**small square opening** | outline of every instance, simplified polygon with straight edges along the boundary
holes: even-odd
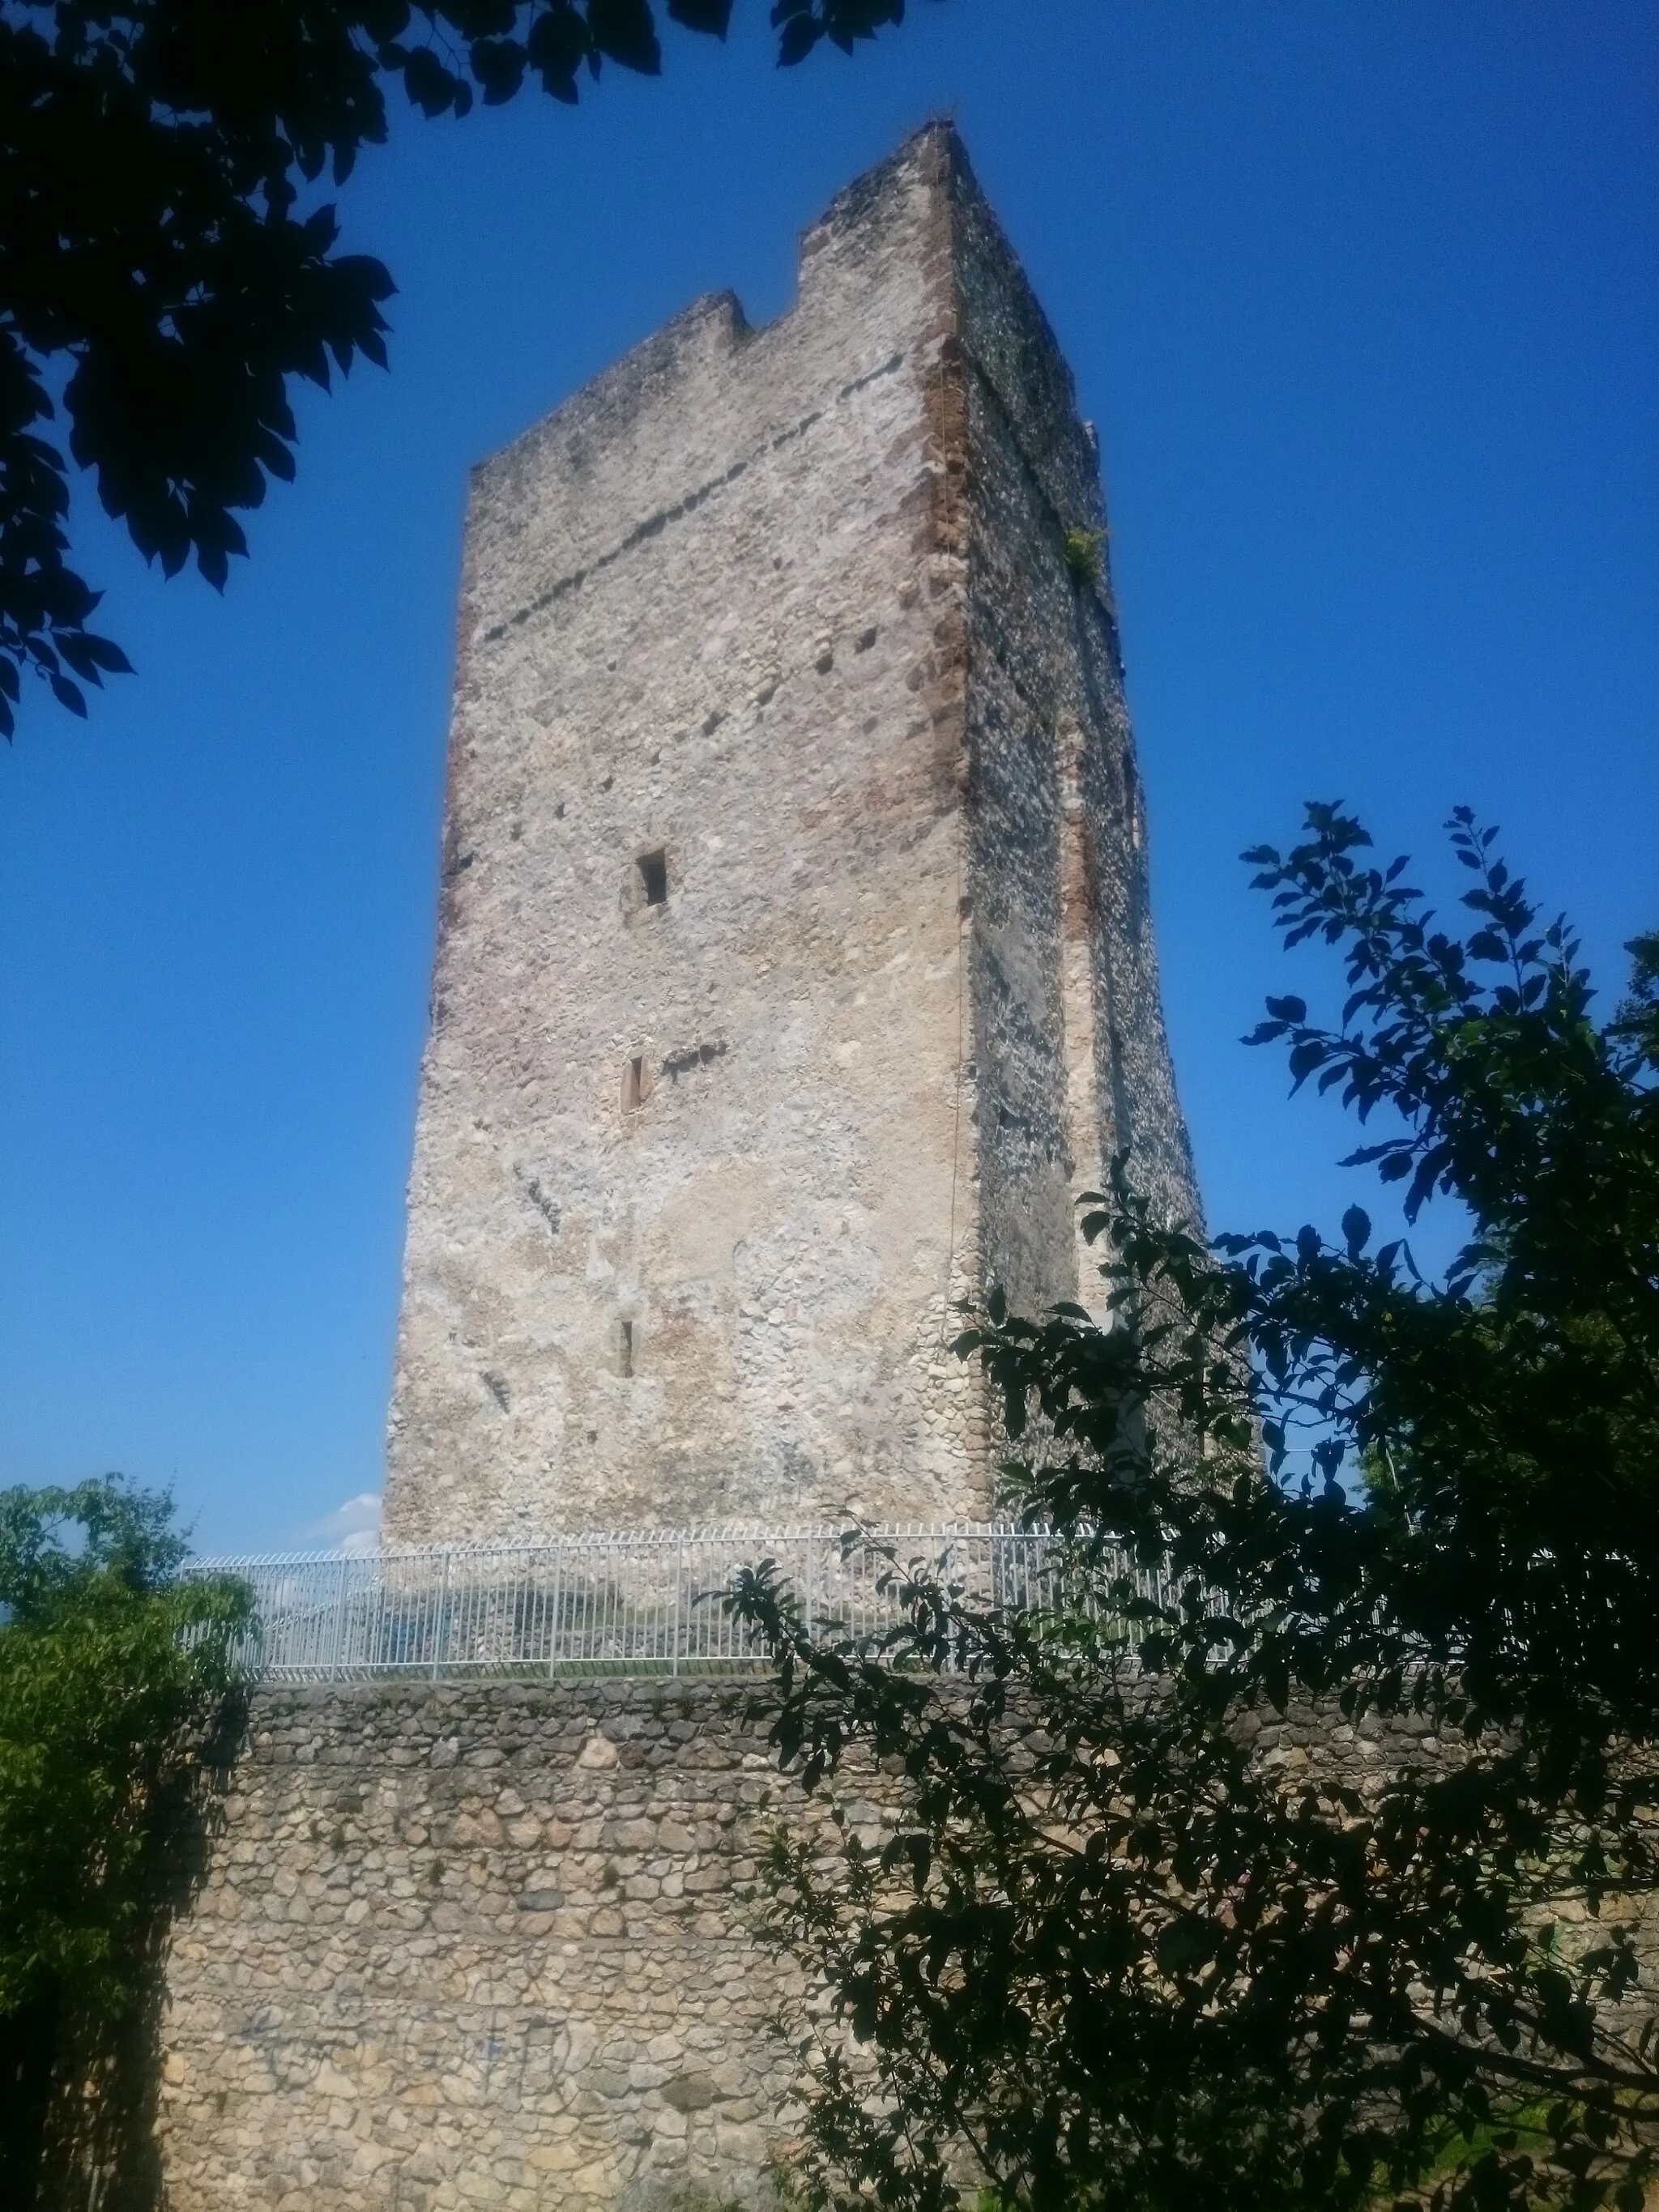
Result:
[[[637,863],[645,904],[648,906],[664,905],[667,901],[667,874],[665,850],[660,848],[640,856]]]

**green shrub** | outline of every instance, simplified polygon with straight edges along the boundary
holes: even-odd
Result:
[[[247,1619],[248,1595],[236,1583],[186,1577],[171,1502],[106,1478],[71,1487],[0,1492],[0,2197],[27,2203],[53,2059],[68,2024],[117,2021],[136,1996],[149,1933],[168,1880],[167,1853],[197,1767],[203,1735],[234,1680],[234,1652]]]
[[[1066,530],[1062,556],[1073,578],[1080,583],[1098,584],[1103,574],[1103,548],[1106,534],[1103,529],[1073,527]]]

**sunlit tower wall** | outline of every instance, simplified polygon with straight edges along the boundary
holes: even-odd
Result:
[[[654,1524],[975,1518],[990,1510],[994,1437],[981,1379],[950,1353],[961,1304],[1000,1285],[1019,1310],[1091,1293],[1073,1203],[1119,1146],[1166,1217],[1195,1216],[1194,1179],[1165,1039],[1148,911],[1146,827],[1109,576],[1097,447],[1049,327],[948,125],[933,125],[842,194],[801,240],[796,304],[757,331],[731,294],[702,300],[475,473],[467,522],[430,1034],[422,1065],[389,1450],[387,1538],[413,1542]]]

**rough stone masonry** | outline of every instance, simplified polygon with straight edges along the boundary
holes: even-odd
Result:
[[[702,1679],[532,1685],[347,1685],[264,1691],[256,1698],[200,1896],[173,1942],[158,2129],[168,2212],[712,2212],[718,2207],[776,2208],[767,2161],[790,2148],[801,1988],[787,1960],[752,1940],[750,1892],[770,1830],[781,1820],[828,1834],[826,1807],[775,1769],[742,1683]],[[1403,1758],[1437,1756],[1440,1745],[1410,1716],[1384,1725],[1303,1711],[1265,1728],[1255,1741],[1265,1760],[1296,1769],[1318,1764],[1358,1788]],[[880,1838],[886,1778],[856,1761],[841,1777],[843,1814],[872,1844]],[[117,2172],[103,2191],[85,2176],[60,2198],[65,2212],[155,2212]]]
[[[778,1776],[744,1717],[742,1684],[617,1680],[562,1685],[343,1685],[258,1694],[203,1888],[172,1942],[159,2124],[166,2202],[173,2212],[645,2212],[766,2200],[765,2160],[787,2132],[792,2055],[770,2023],[792,1978],[750,1940],[745,1894],[767,1828],[794,1788]],[[91,2212],[85,2185],[65,2196],[65,2212]]]
[[[1195,1212],[1192,1172],[1165,1042],[1148,914],[1145,817],[1124,702],[1096,448],[1050,330],[947,125],[932,125],[842,194],[802,240],[797,304],[756,331],[730,294],[701,301],[477,472],[467,525],[436,968],[411,1184],[386,1517],[393,1541],[725,1521],[957,1520],[988,1510],[988,1414],[978,1377],[949,1356],[957,1303],[998,1285],[1025,1311],[1079,1292],[1073,1199],[1119,1146],[1169,1215]]]

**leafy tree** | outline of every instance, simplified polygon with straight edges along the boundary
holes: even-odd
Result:
[[[1253,1042],[1288,1045],[1293,1081],[1332,1090],[1376,1130],[1350,1161],[1401,1186],[1408,1224],[1436,1198],[1462,1205],[1468,1238],[1439,1279],[1351,1206],[1340,1236],[1199,1237],[1153,1220],[1122,1172],[1084,1224],[1107,1250],[1109,1327],[1071,1307],[1032,1323],[993,1310],[960,1344],[994,1378],[1015,1452],[1004,1472],[1011,1510],[1053,1532],[1054,1596],[1024,1607],[965,1586],[945,1561],[889,1560],[895,1626],[871,1638],[809,1633],[769,1565],[744,1575],[732,1601],[775,1652],[775,1741],[817,1790],[878,1758],[894,1779],[892,1825],[874,1838],[843,1810],[838,1850],[797,1833],[775,1843],[770,1912],[829,2004],[809,2038],[806,2195],[945,2212],[969,2165],[1006,2205],[1242,2212],[1427,2200],[1461,2207],[1641,2205],[1659,2128],[1655,2005],[1659,1750],[1659,939],[1638,939],[1631,996],[1601,1024],[1567,926],[1546,926],[1466,810],[1449,826],[1476,926],[1451,932],[1338,808],[1314,806],[1296,849],[1249,854],[1286,941],[1340,947],[1349,989],[1337,1023],[1317,1023],[1300,999],[1275,999]]]
[[[232,1681],[234,1644],[246,1620],[246,1593],[237,1584],[179,1575],[185,1547],[173,1527],[170,1499],[135,1492],[113,1477],[74,1487],[0,1492],[0,2198],[27,2203],[59,2032],[70,2021],[117,2016],[134,1998],[164,1877],[163,1857],[189,1791],[204,1732]]]
[[[130,667],[118,645],[88,626],[100,597],[75,567],[67,532],[70,459],[93,474],[103,507],[169,577],[191,560],[217,587],[247,542],[238,516],[295,471],[294,379],[326,387],[361,355],[383,365],[391,275],[378,259],[337,252],[337,214],[311,190],[325,174],[343,185],[362,148],[386,139],[388,94],[397,87],[428,118],[506,101],[532,80],[557,100],[575,102],[582,71],[597,80],[605,60],[650,74],[661,67],[657,14],[646,0],[0,0],[0,734],[11,735],[24,671],[43,677],[62,705],[85,714],[84,684]],[[903,0],[777,0],[780,61],[796,64],[825,38],[844,49],[903,18]],[[665,15],[690,30],[725,36],[732,0],[665,0]]]

